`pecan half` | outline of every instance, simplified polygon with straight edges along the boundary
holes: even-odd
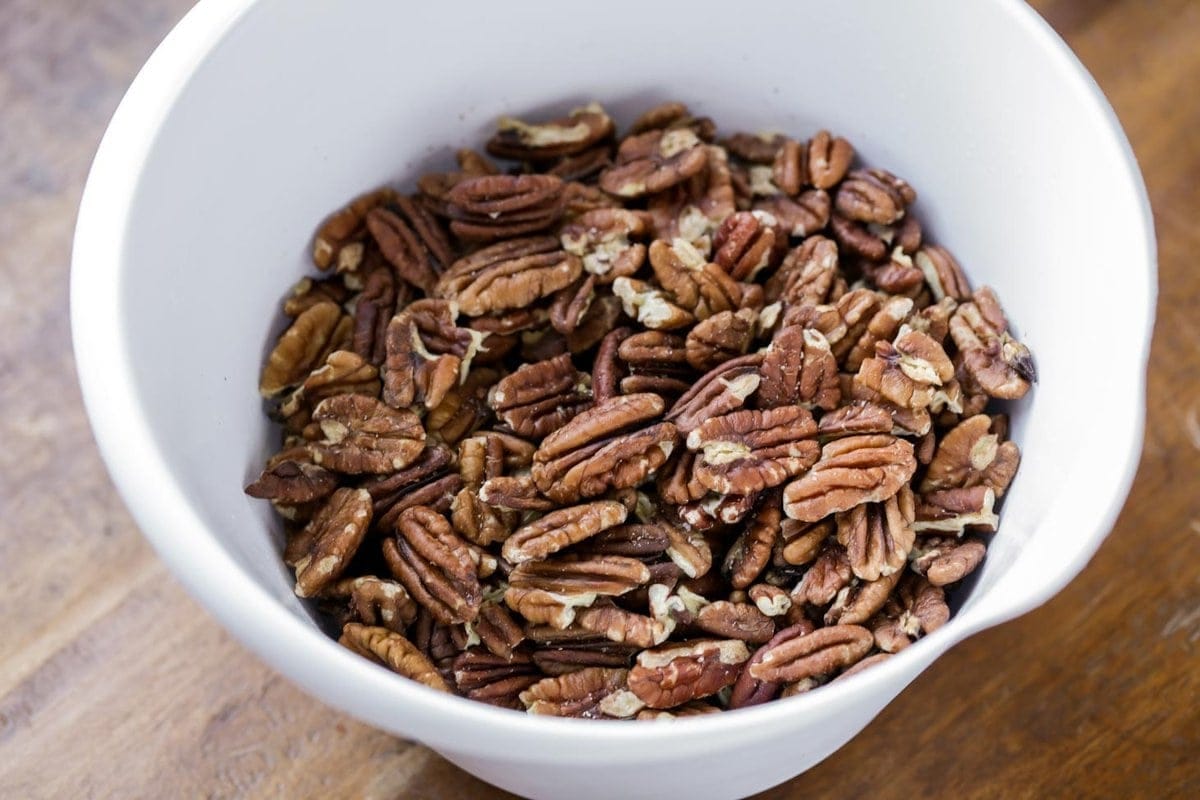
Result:
[[[306,538],[311,542],[306,553],[295,562],[296,578],[295,593],[300,597],[313,597],[340,576],[358,549],[370,524],[372,514],[370,494],[361,489],[341,488],[334,492],[306,527]]]
[[[780,266],[768,279],[764,287],[767,301],[783,300],[792,305],[800,306],[826,303],[832,299],[831,293],[837,281],[839,260],[837,245],[831,240],[821,235],[812,235],[788,252]]]
[[[268,460],[266,467],[259,478],[245,488],[246,494],[252,497],[274,500],[290,504],[299,504],[321,499],[330,495],[337,488],[338,480],[331,472],[313,463],[307,449],[300,447],[286,448]]]
[[[778,194],[754,201],[754,211],[769,214],[778,224],[784,234],[799,238],[809,236],[822,230],[829,224],[831,213],[831,199],[824,190],[814,189],[803,192],[794,198],[784,194]]]
[[[562,250],[554,237],[544,236],[512,239],[485,247],[457,261],[443,274],[434,291],[437,296],[455,300],[462,312],[470,316],[479,316],[490,313],[523,308],[571,284],[581,276],[582,265],[578,257]]]
[[[363,258],[363,243],[366,233],[365,219],[371,210],[394,199],[397,193],[389,187],[383,187],[361,195],[325,219],[319,227],[313,240],[312,257],[315,265],[323,270],[336,266],[338,273],[357,269]]]
[[[992,489],[997,497],[1001,497],[1015,475],[1020,459],[1019,449],[1011,442],[1000,442],[998,436],[991,432],[992,420],[986,415],[980,414],[962,421],[942,437],[920,485],[920,491],[926,493],[951,488],[967,488],[982,485]]]
[[[884,607],[881,617],[874,622],[874,642],[883,652],[894,653],[900,651],[917,639],[938,629],[949,619],[950,613],[944,598],[944,591],[918,576],[909,576],[900,586]]]
[[[407,303],[407,296],[402,298],[397,294],[396,282],[390,270],[378,269],[372,271],[365,280],[363,289],[354,304],[354,328],[351,347],[355,352],[374,365],[382,364],[386,354],[385,345],[386,330],[400,299]]]
[[[786,249],[787,237],[776,219],[765,211],[736,212],[725,219],[717,230],[712,244],[714,251],[713,261],[723,268],[733,279],[739,281],[752,280],[763,269],[776,266],[782,259]]]
[[[898,572],[905,564],[915,541],[915,533],[912,527],[915,515],[912,490],[905,486],[894,495],[881,503],[863,503],[836,515],[838,542],[846,547],[854,574],[863,581],[870,581]]]
[[[377,244],[380,252],[394,268],[397,274],[406,281],[425,292],[431,291],[439,275],[454,259],[453,250],[439,223],[427,209],[406,197],[397,197],[391,204],[374,208],[366,215],[366,225]]]
[[[688,127],[668,130],[650,130],[644,133],[632,135],[621,142],[614,165],[601,173],[599,182],[602,189],[617,196],[631,198],[656,193],[675,185],[700,172],[707,164],[707,154],[704,142]]]
[[[819,130],[807,143],[804,161],[807,167],[807,182],[818,189],[830,189],[840,182],[846,175],[854,156],[854,148],[845,138],[832,136],[827,130]]]
[[[502,174],[467,178],[456,183],[446,194],[445,214],[451,218],[450,231],[463,240],[489,242],[542,231],[556,224],[563,215],[563,181],[555,175],[509,175]]]
[[[723,569],[734,589],[745,589],[751,585],[768,565],[776,542],[781,533],[782,513],[777,496],[763,503],[750,522],[730,547],[723,564]]]
[[[434,666],[422,652],[402,635],[386,628],[364,625],[352,622],[344,626],[339,643],[362,656],[435,690],[449,692],[450,688]]]
[[[955,301],[963,301],[970,297],[971,291],[964,273],[949,251],[937,245],[926,245],[913,256],[914,265],[920,270],[935,300],[941,301],[947,297]]]
[[[454,455],[444,446],[435,444],[426,448],[419,457],[406,467],[393,473],[368,479],[360,485],[372,495],[377,528],[390,533],[400,513],[406,508],[417,505],[427,505],[439,509],[448,503],[450,498],[462,485],[461,479],[450,472]]]
[[[872,632],[858,625],[834,625],[795,637],[766,648],[761,660],[748,668],[751,677],[769,681],[795,681],[827,675],[854,664],[867,654],[873,643]]]
[[[577,370],[567,353],[547,360],[524,365],[497,383],[489,394],[488,404],[506,424],[519,435],[534,438],[544,437],[558,430],[591,404],[585,375]]]
[[[477,617],[483,599],[475,562],[472,557],[469,544],[457,536],[443,516],[429,508],[419,506],[407,509],[400,515],[396,525],[396,537],[384,540],[383,554],[393,574],[415,600],[439,622],[448,625],[472,621]]]
[[[775,632],[775,623],[753,604],[718,601],[707,605],[700,609],[695,619],[695,626],[705,633],[731,639],[737,639],[754,644],[761,644],[770,640]]]
[[[260,379],[259,390],[263,397],[275,397],[290,387],[298,385],[331,353],[348,345],[352,334],[352,323],[335,302],[322,301],[311,306],[298,315],[281,335],[265,364]]]
[[[885,170],[879,169],[868,169],[851,171],[838,188],[835,199],[836,210],[848,219],[869,223],[888,225],[898,221],[904,214],[907,207],[915,201],[916,193],[907,183]]]
[[[497,121],[497,132],[487,143],[486,148],[489,153],[498,157],[519,160],[542,161],[583,152],[614,133],[615,125],[600,104],[593,102],[583,107],[572,110],[567,116],[542,123],[528,123],[514,117],[504,116]]]
[[[954,366],[940,345],[926,334],[913,330],[901,332],[893,345],[883,341],[875,343],[875,356],[862,361],[857,377],[861,383],[895,404],[914,409],[925,408],[934,402],[936,389],[953,380]]]
[[[852,579],[852,572],[847,551],[844,547],[827,541],[801,580],[792,590],[791,597],[795,605],[806,603],[815,606],[822,606],[831,603],[842,590],[849,586]]]
[[[724,362],[711,370],[694,383],[692,388],[678,399],[664,419],[673,422],[680,433],[688,434],[705,420],[741,408],[760,385],[761,379],[757,370],[763,359],[762,354],[750,354]]]
[[[353,620],[368,625],[377,625],[401,634],[417,618],[418,607],[400,583],[371,576],[361,576],[353,578],[345,578],[330,585],[322,592],[322,596],[348,599],[349,610]]]
[[[866,624],[884,605],[903,574],[899,570],[872,580],[856,580],[839,591],[823,618],[826,625],[841,624]]]
[[[960,534],[969,526],[990,532],[995,530],[999,521],[993,510],[996,493],[989,487],[981,485],[972,487],[942,490],[919,495],[916,507],[916,520],[913,525],[914,531],[942,531]]]
[[[829,439],[850,435],[878,433],[890,433],[893,429],[893,418],[887,407],[862,401],[842,406],[823,415],[818,424],[818,433],[823,437]]]
[[[641,648],[649,648],[660,644],[666,640],[674,628],[673,624],[668,625],[664,621],[629,611],[613,605],[597,605],[578,611],[576,623],[584,630],[598,634],[615,643],[631,645]]]
[[[734,640],[697,640],[640,652],[627,680],[629,689],[651,708],[662,709],[672,708],[692,700],[713,695],[736,680],[741,664],[751,656],[743,641]]]
[[[742,286],[717,265],[706,260],[693,245],[680,237],[669,243],[657,239],[649,247],[649,259],[655,275],[662,287],[671,294],[678,306],[688,311],[699,321],[722,311],[738,309],[744,299]]]
[[[590,667],[562,675],[547,677],[522,692],[519,697],[530,713],[565,717],[598,718],[604,716],[599,706],[605,698],[624,688],[628,674],[627,670]]]
[[[693,314],[675,303],[669,294],[647,282],[624,277],[620,277],[613,282],[613,292],[621,301],[625,314],[651,330],[673,330],[689,326],[696,321]]]
[[[533,560],[540,560],[569,546],[580,542],[624,521],[628,512],[624,505],[609,499],[558,509],[521,527],[504,542],[502,554],[506,561],[514,565]]]
[[[963,579],[977,568],[986,555],[986,544],[975,538],[960,539],[958,538],[930,536],[921,538],[910,553],[910,562],[913,571],[923,576],[934,586],[945,586]]]
[[[716,367],[728,360],[746,353],[753,339],[758,316],[754,309],[742,309],[736,312],[725,310],[702,321],[688,332],[685,344],[686,362],[697,370],[704,372]]]
[[[626,335],[617,347],[617,355],[629,374],[620,381],[621,394],[652,392],[661,396],[678,396],[689,389],[694,376],[689,364],[688,339],[663,331],[650,330]]]
[[[452,674],[457,690],[466,697],[502,707],[517,710],[524,710],[524,705],[519,698],[520,693],[539,681],[542,677],[528,654],[516,652],[511,658],[497,655],[479,647],[471,647],[457,654],[452,660]]]
[[[760,663],[768,652],[785,642],[811,633],[814,629],[811,622],[805,620],[778,631],[763,647],[755,651],[751,658],[745,662],[733,686],[728,705],[730,709],[742,708],[763,703],[775,698],[782,687],[782,682],[764,680],[751,675],[751,669]]]
[[[791,518],[803,521],[817,521],[832,513],[848,510],[863,502],[878,502],[892,496],[911,479],[917,467],[912,445],[893,436],[876,434],[846,437],[829,442],[822,447],[820,458],[807,473],[791,483],[784,489],[784,511]]]
[[[950,335],[961,353],[966,372],[989,396],[1004,399],[1019,399],[1027,393],[1031,383],[1036,381],[1036,372],[1031,352],[1026,346],[1011,336],[1006,319],[993,291],[986,286],[974,292],[973,301],[961,303],[950,320]]]
[[[687,435],[687,449],[700,452],[694,467],[696,479],[707,488],[722,494],[747,494],[775,487],[806,470],[816,462],[820,454],[820,447],[814,439],[817,428],[810,412],[800,406],[783,406],[766,410],[741,410],[708,419]]]
[[[457,310],[451,301],[423,298],[412,303],[394,317],[388,325],[386,335],[386,358],[384,372],[384,401],[396,408],[404,408],[420,402],[427,408],[433,408],[443,401],[450,390],[465,380],[474,355],[482,347],[487,334],[455,325]]]
[[[401,469],[412,463],[425,448],[425,434],[418,417],[410,411],[394,409],[371,397],[355,394],[342,394],[326,398],[313,411],[313,420],[319,427],[324,438],[307,446],[314,462],[336,472],[349,474],[386,473]]]
[[[544,561],[530,561],[519,565],[509,574],[509,586],[505,594],[505,603],[531,622],[549,624],[564,629],[574,621],[578,609],[592,605],[598,597],[622,595],[649,581],[650,573],[645,564],[635,559],[618,556],[593,556],[578,558],[566,557]]]
[[[797,404],[831,410],[837,407],[841,399],[841,394],[836,361],[826,339],[819,331],[798,326],[789,326],[778,330],[764,355],[761,370],[762,379],[756,401],[760,407],[769,408]]]
[[[780,563],[798,566],[810,563],[818,556],[824,543],[835,534],[836,526],[834,519],[828,518],[819,522],[805,523],[790,519],[784,519],[781,524],[778,557],[774,559],[775,563]]]

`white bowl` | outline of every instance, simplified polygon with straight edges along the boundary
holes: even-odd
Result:
[[[933,660],[962,638],[1039,606],[1082,568],[1110,529],[1130,484],[1141,448],[1145,368],[1155,293],[1154,239],[1145,190],[1125,137],[1103,95],[1062,42],[1030,9],[1015,0],[888,2],[508,4],[207,0],[196,7],[153,54],[112,120],[88,180],[76,233],[72,279],[72,321],[81,381],[98,442],[118,487],[145,534],[182,583],[250,649],[313,695],[382,729],[421,741],[488,782],[537,798],[734,797],[761,790],[805,770],[850,739]],[[329,209],[386,179],[413,180],[423,166],[446,162],[451,147],[482,142],[497,115],[563,109],[595,97],[624,120],[657,100],[679,98],[731,129],[778,128],[803,136],[823,125],[851,139],[865,160],[909,179],[920,193],[917,211],[933,238],[955,252],[975,284],[992,284],[1036,357],[1042,382],[1013,411],[1013,433],[1025,455],[979,581],[953,621],[918,644],[857,677],[787,701],[663,726],[536,718],[436,693],[376,667],[327,638],[293,594],[269,506],[241,493],[276,443],[256,395],[258,370],[274,336],[280,294],[305,271],[311,231]]]

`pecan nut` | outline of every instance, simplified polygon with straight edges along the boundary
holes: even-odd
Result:
[[[838,188],[835,200],[837,211],[848,219],[869,223],[888,225],[898,221],[916,198],[916,192],[905,182],[885,170],[879,169],[851,171]]]
[[[961,534],[969,526],[990,532],[995,530],[999,521],[993,509],[996,496],[994,490],[984,485],[974,487],[949,489],[922,494],[918,497],[913,528],[916,532],[939,531]]]
[[[877,647],[887,653],[894,653],[902,650],[918,638],[933,632],[945,624],[951,614],[945,601],[943,589],[918,576],[910,576],[898,586],[896,593],[888,600],[881,615],[874,623],[874,641]]]
[[[688,332],[685,342],[686,362],[697,371],[705,372],[747,352],[753,340],[758,316],[754,309],[747,308],[736,311],[722,311],[700,322]]]
[[[784,493],[784,511],[790,517],[797,520],[815,522],[832,513],[848,510],[861,503],[882,501],[894,495],[912,478],[917,466],[912,444],[893,436],[877,434],[846,437],[829,442],[822,447],[820,458],[807,473],[786,486]]]
[[[729,700],[729,708],[733,709],[746,707],[763,703],[775,698],[782,687],[782,682],[764,680],[751,675],[751,669],[762,661],[763,657],[775,647],[796,638],[810,633],[815,629],[810,621],[804,620],[779,631],[762,647],[755,651],[751,658],[745,662],[733,686]]]
[[[940,345],[933,339],[920,331],[908,330],[900,334],[893,345],[882,341],[875,343],[875,356],[861,361],[857,377],[862,384],[896,405],[914,409],[926,408],[934,402],[936,390],[953,379],[955,367]]]
[[[751,677],[768,681],[791,682],[828,675],[852,665],[864,657],[872,647],[874,637],[869,629],[855,625],[833,625],[764,648],[763,659],[747,668]]]
[[[414,302],[393,318],[387,326],[383,400],[394,407],[404,408],[420,402],[429,410],[440,404],[451,390],[465,380],[474,355],[480,350],[487,335],[478,331],[455,326],[457,312],[453,303],[443,300],[423,299]]]
[[[663,191],[687,179],[703,170],[707,163],[707,152],[703,141],[688,127],[668,130],[652,130],[626,138],[619,147],[614,165],[602,172],[598,181],[603,190],[619,197],[632,198]]]
[[[854,148],[845,138],[832,136],[827,130],[820,130],[807,143],[804,161],[807,167],[807,179],[809,184],[819,189],[831,189],[844,178],[854,157]]]
[[[290,504],[305,503],[327,497],[337,488],[338,480],[334,474],[314,463],[304,447],[293,447],[282,451],[271,458],[259,478],[245,488],[245,492],[252,497],[274,500]]]
[[[625,687],[628,671],[623,669],[611,669],[600,667],[590,667],[576,671],[545,678],[521,692],[520,698],[529,713],[564,717],[597,718],[605,716],[600,709],[601,703],[608,697]]]
[[[584,271],[595,276],[600,283],[607,284],[618,278],[631,276],[641,268],[646,256],[646,245],[630,240],[643,237],[649,232],[646,220],[638,213],[622,209],[605,208],[587,212],[562,228],[560,238],[563,249],[579,258]]]
[[[764,355],[761,370],[762,379],[756,401],[761,407],[768,408],[796,404],[817,407],[830,411],[837,407],[841,399],[837,363],[826,339],[819,331],[798,326],[787,326],[778,331]]]
[[[695,618],[695,625],[703,632],[724,638],[737,639],[753,644],[763,644],[770,640],[775,633],[775,625],[771,618],[758,609],[756,605],[749,603],[737,603],[723,600],[706,605],[700,609]]]
[[[582,274],[582,264],[578,257],[561,249],[556,238],[547,235],[507,240],[485,247],[455,262],[441,277],[434,289],[435,296],[455,300],[461,312],[473,317],[495,312],[526,308],[538,300],[574,283]]]
[[[692,388],[678,399],[665,417],[666,421],[673,422],[680,433],[688,434],[707,419],[739,409],[759,387],[761,380],[758,369],[763,359],[762,354],[749,354],[727,361],[711,370],[696,381]]]
[[[346,578],[332,584],[321,593],[323,597],[347,598],[352,620],[371,626],[380,626],[401,634],[418,616],[418,607],[400,583],[371,576],[362,576],[354,578]]]
[[[363,489],[341,488],[334,492],[306,527],[306,535],[311,541],[307,552],[295,562],[296,576],[295,593],[300,597],[313,597],[340,576],[358,549],[370,525],[372,514],[371,496]]]
[[[335,302],[323,301],[311,306],[298,315],[283,333],[268,358],[261,375],[259,389],[263,397],[276,397],[290,387],[300,384],[311,371],[325,360],[329,354],[348,345],[352,334],[352,323]]]
[[[810,412],[799,406],[782,406],[766,410],[741,410],[708,419],[688,434],[686,442],[688,449],[699,453],[694,466],[696,479],[707,488],[722,494],[749,494],[778,486],[808,469],[817,461],[822,449],[814,439],[818,429]]]
[[[642,651],[628,675],[628,688],[650,708],[670,709],[696,699],[713,695],[736,680],[742,663],[749,659],[750,653],[743,641],[733,640],[698,640]]]
[[[583,541],[624,521],[628,512],[622,503],[609,500],[602,500],[556,510],[521,527],[504,542],[502,555],[510,563],[515,565],[532,560],[541,560],[567,547]]]
[[[510,116],[501,117],[498,121],[496,134],[487,142],[486,148],[489,153],[498,157],[518,160],[541,161],[580,153],[612,135],[615,129],[613,121],[599,104],[593,102],[581,108],[574,109],[565,117],[542,123],[531,124]]]
[[[984,392],[993,397],[1004,399],[1019,399],[1027,393],[1031,383],[1036,381],[1036,372],[1031,352],[1026,346],[1011,336],[1006,319],[992,290],[986,286],[974,293],[973,300],[959,305],[950,321],[950,334],[962,357],[965,370]]]
[[[335,266],[339,273],[357,269],[363,258],[366,233],[365,219],[372,209],[395,199],[396,192],[387,186],[361,195],[325,219],[319,227],[313,240],[312,257],[315,265],[320,269],[325,270]]]
[[[525,365],[498,382],[489,394],[488,401],[490,406],[507,425],[520,436],[539,438],[552,434],[560,429],[591,404],[585,375],[575,368],[569,355],[563,354],[550,359]]]
[[[454,259],[453,250],[439,223],[427,209],[406,197],[397,197],[392,204],[374,208],[366,215],[366,224],[381,253],[403,280],[425,292],[429,292],[435,284],[439,275]]]
[[[371,397],[357,394],[342,394],[326,398],[313,411],[313,421],[319,426],[323,439],[309,445],[308,450],[314,462],[336,472],[348,474],[387,473],[404,468],[416,460],[425,447],[425,433],[416,414],[407,410],[396,410]]]
[[[990,417],[981,414],[963,420],[940,439],[919,490],[926,493],[951,488],[969,488],[982,485],[992,489],[998,497],[1002,496],[1016,473],[1020,456],[1019,449],[1011,442],[1000,442],[998,436],[991,432],[992,422]]]
[[[915,541],[915,533],[912,527],[915,517],[914,498],[911,490],[906,486],[882,503],[863,503],[836,515],[838,542],[846,547],[853,572],[861,580],[870,581],[898,572],[905,564]]]
[[[445,214],[451,218],[449,226],[452,233],[464,240],[490,242],[542,231],[555,225],[564,214],[563,181],[555,175],[508,175],[502,174],[466,178],[456,183],[446,194]]]
[[[339,643],[356,653],[435,690],[449,692],[450,688],[434,666],[420,650],[401,634],[381,627],[370,626],[351,622],[344,627]]]
[[[782,513],[776,495],[772,500],[764,502],[744,531],[734,542],[727,553],[722,570],[728,577],[731,585],[736,589],[745,589],[753,583],[768,565],[777,540],[781,534]]]
[[[444,517],[428,507],[419,506],[404,510],[396,522],[396,537],[385,539],[383,546],[384,557],[393,574],[413,598],[444,626],[473,621],[477,617],[483,598],[476,565],[468,543],[456,535]]]

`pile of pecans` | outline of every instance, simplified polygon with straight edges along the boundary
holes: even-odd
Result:
[[[808,140],[744,132],[719,140],[713,122],[670,102],[646,112],[619,141],[613,120],[596,103],[542,124],[502,118],[486,152],[517,163],[503,169],[478,152],[461,150],[456,171],[422,176],[410,196],[385,187],[358,198],[320,225],[312,255],[326,277],[302,279],[283,303],[289,322],[263,369],[260,388],[285,442],[246,493],[270,500],[288,523],[284,561],[295,569],[297,595],[312,599],[337,622],[344,646],[427,686],[506,707],[559,716],[658,719],[738,708],[805,691],[879,662],[947,622],[945,591],[978,567],[1020,457],[1003,414],[989,412],[989,400],[1022,398],[1035,378],[1030,351],[1014,338],[993,291],[972,288],[949,251],[923,241],[909,184],[881,168],[855,168],[851,144],[822,130]]]

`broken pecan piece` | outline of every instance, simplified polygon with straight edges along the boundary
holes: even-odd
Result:
[[[482,347],[487,334],[455,325],[457,310],[451,301],[423,298],[410,304],[392,319],[387,328],[383,400],[395,408],[404,408],[420,402],[430,409],[441,403],[451,389],[465,380],[474,355]]]
[[[633,276],[643,264],[646,256],[646,245],[629,240],[646,236],[649,232],[647,222],[641,214],[623,209],[603,208],[584,213],[572,222],[564,226],[560,234],[561,245],[565,251],[580,258],[583,270],[596,277],[600,283],[607,284],[619,277]]]

